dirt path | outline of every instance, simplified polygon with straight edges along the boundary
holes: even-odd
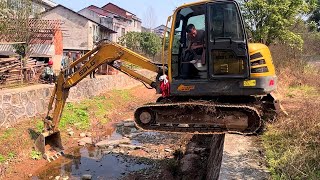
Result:
[[[262,152],[262,149],[259,143],[258,137],[250,136],[244,136],[229,134],[228,133],[225,137],[224,150],[222,164],[220,174],[220,180],[243,179],[247,179],[245,180],[252,179],[258,179],[260,180],[265,179],[269,179],[269,174],[266,167]]]

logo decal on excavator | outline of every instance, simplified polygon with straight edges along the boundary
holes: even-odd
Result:
[[[79,73],[80,76],[84,75],[91,67],[95,65],[96,62],[94,61],[96,60],[92,61],[88,64],[90,65],[87,65],[83,66]]]
[[[188,92],[195,89],[195,86],[194,85],[188,86],[186,86],[182,84],[178,86],[177,90],[179,91]]]

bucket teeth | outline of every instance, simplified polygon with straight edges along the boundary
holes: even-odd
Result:
[[[59,151],[61,152],[56,152],[54,155],[50,156],[44,155],[47,157],[45,159],[49,162],[54,161],[59,158],[59,157],[64,155],[63,151]]]

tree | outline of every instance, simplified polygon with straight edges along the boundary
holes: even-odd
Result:
[[[310,17],[308,21],[312,24],[314,24],[314,28],[319,32],[320,32],[320,0],[318,0],[317,6],[315,10],[312,12]]]
[[[134,51],[138,51],[140,50],[141,34],[142,33],[136,32],[127,32],[125,35],[120,37],[119,39],[119,43],[124,46],[125,46],[130,49]]]
[[[160,51],[162,47],[162,40],[160,37],[153,33],[147,32],[128,32],[127,34],[119,38],[120,44],[124,45],[128,48],[134,51],[141,51],[147,55],[150,56],[154,57]]]
[[[290,28],[293,26],[297,19],[301,19],[303,15],[308,14],[315,6],[315,0],[251,0],[242,0],[242,8],[247,28],[253,40],[257,42],[261,42],[269,45],[276,40],[281,42],[286,43],[293,47],[294,46],[302,48],[303,41],[300,35],[293,32]]]
[[[157,21],[157,17],[156,17],[154,8],[151,6],[149,6],[146,11],[144,15],[144,26],[149,29],[150,29],[150,32],[156,25]]]
[[[38,12],[33,7],[33,0],[22,0],[6,1],[0,0],[0,8],[1,6],[0,15],[0,24],[2,24],[0,28],[0,39],[8,42],[12,42],[16,43],[13,46],[18,54],[21,55],[23,64],[25,65],[27,60],[30,56],[32,52],[32,43],[34,40],[36,34],[37,36],[37,29],[32,28],[30,22],[31,22],[30,18],[36,19]],[[26,80],[26,72],[24,75]]]
[[[151,56],[154,57],[161,49],[162,42],[160,37],[153,33],[147,32],[142,32],[141,35],[141,39],[140,44],[143,52],[147,53],[146,54]]]

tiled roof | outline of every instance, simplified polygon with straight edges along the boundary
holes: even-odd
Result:
[[[126,18],[130,20],[133,19],[141,22],[141,20],[140,19],[136,17],[136,15],[116,5],[112,3],[109,3],[102,7],[103,10],[109,11],[118,15]],[[130,14],[132,15],[127,15]]]
[[[112,33],[116,33],[116,32],[109,28],[103,25],[102,25],[98,22],[96,22],[76,12],[66,7],[59,4],[60,5],[56,6],[53,8],[49,10],[45,11],[42,13],[40,14],[46,14],[46,13],[51,11],[55,9],[60,7],[65,9],[77,15],[90,21],[96,23],[101,27],[105,28],[106,29],[110,32]]]
[[[100,15],[104,16],[108,16],[112,13],[109,13],[109,12],[102,9],[96,6],[92,5],[86,8],[88,9],[95,12]]]

